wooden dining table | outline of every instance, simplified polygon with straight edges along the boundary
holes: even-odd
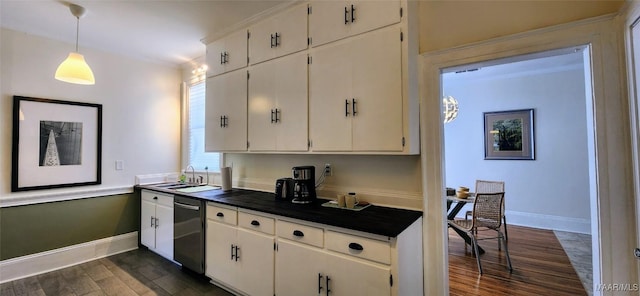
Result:
[[[456,196],[446,196],[447,208],[448,213],[447,214],[447,220],[453,220],[456,216],[462,209],[467,203],[474,203],[476,199],[472,195],[466,198],[459,198]],[[455,227],[450,227],[465,240],[465,242],[471,246],[473,246],[472,238],[468,234],[468,233],[459,229]],[[478,245],[478,251],[481,255],[486,252]],[[454,202],[455,204],[452,209],[451,207]]]

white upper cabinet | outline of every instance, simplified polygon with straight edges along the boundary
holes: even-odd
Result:
[[[309,33],[312,46],[317,46],[337,40],[369,31],[400,22],[401,18],[400,11],[400,1],[394,0],[362,0],[340,1],[326,1],[319,0],[311,2],[310,6],[309,25]]]
[[[254,64],[303,50],[308,47],[307,28],[307,4],[296,6],[263,21],[257,23],[249,28],[250,37],[249,40],[249,60],[250,64]]]
[[[264,153],[299,152],[339,154],[420,154],[419,122],[418,39],[417,1],[397,0],[310,0],[310,2],[291,4],[276,13],[261,19],[226,37],[208,44],[207,49],[208,65],[205,148],[209,151],[227,151]],[[238,59],[242,62],[237,70],[231,71],[231,67]],[[244,81],[237,75],[238,71],[248,74]],[[239,48],[238,53],[230,48]]]
[[[248,125],[249,151],[308,151],[308,94],[307,79],[308,75],[307,54],[301,53],[292,55],[251,67],[249,80]]]
[[[207,74],[208,77],[239,69],[247,66],[247,44],[248,34],[246,30],[241,30],[215,41],[207,45],[207,50],[206,59],[208,67]]]
[[[400,31],[399,27],[389,27],[316,49],[311,53],[309,102],[311,151],[325,151],[398,152],[403,150],[403,107],[401,46]]]
[[[247,147],[247,70],[238,70],[223,75],[207,78],[206,85],[205,128],[205,150],[210,152],[237,151],[246,151]]]

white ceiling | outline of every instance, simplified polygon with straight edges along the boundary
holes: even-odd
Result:
[[[295,0],[234,0],[230,1],[216,0],[84,0],[72,2],[84,7],[88,12],[80,19],[79,50],[82,54],[83,48],[92,48],[114,53],[126,55],[134,58],[177,65],[205,55],[205,46],[200,40],[223,33],[241,22],[270,9]],[[75,44],[76,34],[76,20],[67,7],[70,2],[59,0],[0,0],[0,25],[5,28]]]

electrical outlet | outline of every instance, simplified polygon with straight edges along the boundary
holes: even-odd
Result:
[[[324,171],[324,175],[327,176],[332,176],[332,169],[330,164],[325,164]]]

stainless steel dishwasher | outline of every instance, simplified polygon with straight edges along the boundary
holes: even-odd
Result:
[[[205,254],[204,246],[205,242],[204,222],[205,216],[205,208],[202,200],[175,195],[174,200],[174,260],[180,263],[183,267],[200,274],[204,274]]]

